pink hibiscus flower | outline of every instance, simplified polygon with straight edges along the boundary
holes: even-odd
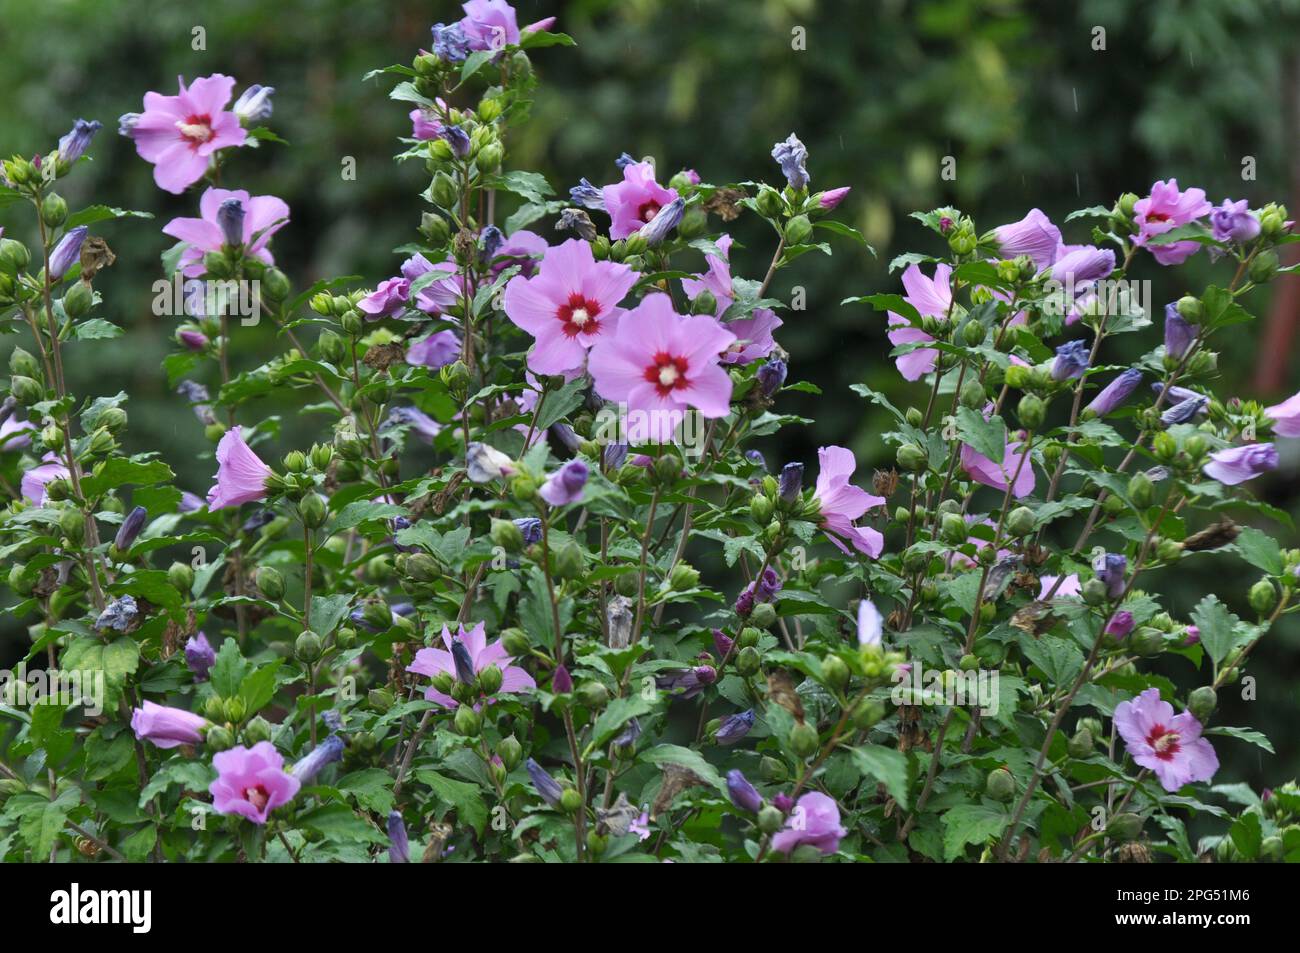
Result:
[[[718,303],[713,316],[721,318],[733,300],[733,289],[729,263],[729,253],[733,240],[730,235],[722,234],[715,243],[723,256],[706,255],[707,270],[697,278],[682,278],[681,282],[683,289],[692,302],[704,291],[709,291]]]
[[[178,77],[179,93],[174,97],[148,91],[144,97],[144,111],[128,127],[128,133],[135,143],[139,156],[154,164],[154,178],[158,187],[177,195],[205,175],[211,155],[222,148],[246,145],[247,134],[236,113],[225,108],[233,95],[235,79],[219,74],[198,78],[187,88],[182,77]]]
[[[1020,461],[1024,458],[1020,441],[1011,441],[1007,443],[1003,461],[995,463],[966,444],[962,444],[960,458],[962,468],[977,482],[1004,491],[1012,484],[1013,497],[1021,498],[1033,492],[1036,481],[1031,460]]]
[[[626,164],[623,170],[625,180],[619,184],[605,186],[602,190],[605,206],[611,218],[610,237],[616,240],[627,238],[653,219],[662,207],[669,204],[679,197],[676,191],[659,185],[655,180],[654,166],[648,162]]]
[[[187,277],[197,278],[205,273],[203,258],[206,253],[221,250],[225,241],[223,229],[218,219],[219,210],[226,201],[238,201],[242,208],[242,238],[245,255],[273,266],[274,259],[267,246],[272,236],[288,222],[290,211],[284,200],[274,196],[251,196],[247,191],[207,188],[200,199],[200,218],[174,218],[161,231],[188,244],[180,259],[181,272]]]
[[[570,239],[559,245],[547,249],[537,274],[530,279],[518,274],[506,286],[504,308],[511,321],[535,337],[535,344],[528,357],[528,367],[536,374],[558,374],[583,364],[587,352],[597,341],[609,338],[617,328],[622,311],[618,306],[636,281],[636,273],[623,264],[595,261],[589,243],[576,239]]]
[[[1188,712],[1175,715],[1171,705],[1161,699],[1158,688],[1148,688],[1133,700],[1120,703],[1114,711],[1115,725],[1125,742],[1129,754],[1137,764],[1153,771],[1166,791],[1175,792],[1188,783],[1209,780],[1217,771],[1219,763],[1211,744],[1201,736],[1202,724]]]
[[[141,707],[132,710],[131,726],[138,740],[148,740],[158,748],[169,749],[185,744],[196,745],[203,741],[202,731],[210,725],[205,718],[185,710],[159,705],[151,701],[144,700]]]
[[[707,418],[721,418],[729,412],[733,381],[719,363],[719,355],[733,343],[736,336],[707,314],[684,317],[675,312],[668,294],[657,293],[646,296],[637,307],[624,315],[613,335],[606,336],[592,348],[588,364],[596,392],[608,400],[625,403],[629,412],[628,430],[638,441],[670,442],[687,409],[693,407]]]
[[[271,811],[291,801],[300,789],[300,781],[284,771],[283,758],[270,742],[262,741],[249,748],[241,745],[213,755],[213,765],[219,774],[209,787],[214,809],[220,814],[242,816],[256,824],[265,824]]]
[[[1149,196],[1138,200],[1134,207],[1134,217],[1140,231],[1134,241],[1135,245],[1148,248],[1161,265],[1179,265],[1201,247],[1196,241],[1182,241],[1161,245],[1148,245],[1149,239],[1206,216],[1213,208],[1202,189],[1196,187],[1180,192],[1176,178],[1166,181],[1158,181],[1153,185]]]
[[[850,482],[857,465],[853,453],[844,447],[831,446],[819,448],[819,470],[814,493],[821,507],[821,527],[833,544],[847,554],[850,550],[842,540],[847,540],[858,551],[872,558],[878,558],[883,548],[883,535],[873,528],[855,526],[854,522],[868,510],[886,504],[885,498],[873,495]]]
[[[208,491],[207,500],[210,511],[262,499],[267,495],[266,481],[273,471],[249,448],[242,435],[241,428],[236,426],[225,433],[219,442],[216,452],[218,470],[213,487]]]
[[[751,317],[738,319],[724,324],[726,329],[736,335],[736,339],[723,353],[720,359],[723,364],[748,364],[767,356],[772,352],[776,344],[772,333],[784,323],[772,311],[763,307],[754,310]]]
[[[800,845],[807,844],[816,848],[824,855],[834,854],[838,850],[840,840],[849,832],[841,825],[839,809],[834,799],[820,792],[810,792],[801,796],[787,819],[785,828],[774,835],[772,841],[772,848],[778,852],[789,854]]]
[[[952,301],[950,286],[951,267],[943,263],[936,265],[934,279],[927,278],[917,264],[910,265],[903,273],[902,280],[906,293],[904,300],[915,308],[920,315],[943,319],[947,318]],[[932,349],[917,349],[896,358],[896,364],[901,375],[908,381],[918,380],[935,369],[938,352]],[[891,329],[887,335],[891,343],[897,346],[918,342],[934,341],[933,337],[912,325],[908,319],[890,311],[887,317]]]
[[[468,631],[461,624],[457,637],[464,643],[476,674],[491,665],[495,665],[503,672],[500,693],[514,693],[531,691],[536,688],[536,683],[530,674],[521,667],[512,665],[513,658],[507,654],[501,640],[487,644],[484,623],[480,622]],[[456,665],[452,654],[453,638],[445,624],[441,636],[445,649],[425,647],[418,651],[408,671],[431,677],[444,671],[456,678]],[[456,708],[458,704],[454,699],[430,687],[425,692],[426,699],[447,708]]]

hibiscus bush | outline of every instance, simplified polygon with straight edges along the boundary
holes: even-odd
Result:
[[[1252,292],[1280,273],[1276,247],[1295,240],[1285,208],[1221,202],[1171,180],[1053,223],[1039,211],[988,230],[954,207],[916,214],[921,252],[894,260],[902,285],[842,303],[888,328],[892,353],[844,352],[867,367],[891,360],[916,390],[903,408],[862,384],[836,399],[878,404],[893,421],[877,438],[897,466],[864,474],[848,448],[823,446],[815,462],[771,457],[782,429],[811,423],[782,410],[785,395],[818,391],[787,364],[782,331],[810,319],[804,294],[774,298],[772,277],[807,254],[868,253],[861,235],[835,217],[850,187],[814,188],[816,164],[795,134],[772,148],[771,181],[709,182],[692,170],[627,155],[565,191],[511,162],[510,131],[527,120],[540,66],[575,41],[546,21],[521,27],[505,0],[472,0],[410,63],[373,71],[412,122],[395,158],[428,171],[391,277],[340,276],[301,288],[274,263],[274,235],[294,226],[292,209],[245,178],[244,150],[285,148],[274,130],[274,90],[215,73],[154,93],[119,123],[161,188],[194,208],[155,230],[147,213],[100,204],[72,212],[58,191],[91,151],[100,121],[79,120],[51,152],[4,161],[0,205],[14,212],[0,246],[0,328],[14,335],[0,429],[0,529],[12,612],[27,625],[31,647],[0,691],[0,855],[11,860],[371,861],[1100,861],[1300,859],[1300,790],[1285,776],[1264,792],[1219,776],[1217,747],[1271,744],[1259,731],[1215,719],[1220,693],[1254,697],[1250,652],[1295,606],[1300,550],[1285,547],[1288,516],[1252,499],[1245,483],[1278,463],[1273,440],[1300,437],[1300,395],[1275,407],[1217,394],[1215,340],[1249,326]],[[64,365],[92,359],[96,341],[131,333],[101,317],[95,278],[126,234],[160,252],[153,308],[175,323],[175,349],[160,368],[212,445],[213,484],[204,497],[176,484],[166,447],[127,455],[128,394],[69,394]],[[1159,581],[1191,559],[1245,562],[1255,583],[1179,608],[1163,601]],[[1142,274],[1199,255],[1215,259],[1216,283],[1157,305]],[[290,447],[267,396],[292,399],[317,440]],[[726,231],[742,215],[770,225],[769,248],[741,248]],[[274,355],[243,347],[241,329],[266,321],[279,332]],[[1110,363],[1115,337],[1151,339],[1137,365]]]

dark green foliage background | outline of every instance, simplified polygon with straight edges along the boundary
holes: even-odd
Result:
[[[900,402],[922,397],[893,371],[880,314],[838,304],[847,295],[899,290],[885,263],[904,250],[941,251],[907,212],[951,203],[974,215],[981,231],[1040,206],[1059,223],[1071,208],[1110,203],[1122,190],[1144,192],[1157,177],[1205,188],[1211,199],[1283,200],[1300,213],[1296,115],[1287,116],[1284,78],[1300,76],[1300,0],[1084,0],[1065,3],[1018,0],[694,0],[601,0],[548,4],[521,0],[521,24],[554,12],[579,46],[534,54],[541,81],[531,123],[511,145],[508,167],[538,169],[562,192],[580,177],[612,182],[619,152],[656,156],[661,170],[693,167],[712,182],[778,177],[770,145],[794,130],[809,145],[814,188],[854,187],[839,216],[864,231],[880,258],[838,240],[833,258],[808,257],[778,278],[775,293],[788,300],[795,280],[805,287],[807,310],[788,314],[779,341],[792,354],[792,375],[818,383],[827,396],[791,398],[788,410],[817,418],[807,433],[764,448],[772,466],[791,458],[811,463],[819,443],[846,443],[871,464],[886,466],[875,431],[883,422],[846,388],[863,380]],[[294,217],[273,243],[279,260],[300,288],[325,275],[360,274],[371,284],[395,271],[394,247],[408,240],[420,217],[424,169],[390,162],[409,126],[405,105],[388,101],[384,82],[360,82],[367,69],[408,60],[429,41],[428,25],[460,16],[454,4],[341,0],[224,0],[220,3],[0,0],[0,152],[46,153],[77,116],[102,120],[106,128],[65,193],[73,209],[94,202],[152,211],[157,221],[130,219],[97,227],[120,258],[98,281],[108,317],[129,330],[124,338],[79,346],[70,381],[79,394],[130,393],[128,450],[160,449],[186,488],[203,494],[213,469],[208,442],[159,369],[173,327],[150,311],[159,253],[171,243],[157,229],[174,215],[195,215],[195,196],[173,197],[154,188],[149,168],[115,132],[117,115],[140,108],[143,91],[175,92],[175,77],[222,72],[277,88],[272,126],[292,147],[272,144],[238,155],[224,184],[285,197]],[[1219,744],[1224,779],[1270,786],[1296,774],[1300,751],[1292,728],[1300,718],[1300,627],[1282,624],[1256,654],[1257,702],[1223,698],[1222,720],[1262,729],[1279,749],[1275,759],[1227,739]],[[1211,590],[1240,613],[1253,576],[1233,558],[1205,556],[1194,570],[1150,579],[1181,615]],[[1277,399],[1300,387],[1298,370],[1283,393],[1255,394],[1251,387],[1261,336],[1232,335],[1220,357],[1221,393]],[[1283,444],[1283,467],[1252,487],[1276,506],[1297,512],[1295,441]],[[771,236],[743,218],[737,226],[736,274],[760,275],[771,252]],[[252,366],[279,347],[265,328],[238,328],[235,349]],[[0,619],[0,664],[13,664],[26,640],[17,620]],[[1154,281],[1157,303],[1186,291],[1147,258],[1136,274]],[[312,421],[287,417],[283,449],[309,442]],[[10,236],[30,238],[27,209],[8,209],[0,217]],[[1209,280],[1210,264],[1202,257],[1178,274]],[[1166,673],[1190,685],[1186,663],[1170,662]],[[954,182],[938,175],[945,155],[957,159]],[[1244,156],[1256,158],[1257,180],[1242,182]],[[1269,302],[1249,299],[1261,332]],[[339,175],[345,156],[356,159],[355,182]],[[1266,527],[1292,546],[1300,540],[1288,527]],[[794,28],[806,30],[806,51],[791,50]],[[191,50],[192,30],[202,26],[207,50]],[[1066,241],[1087,241],[1087,231],[1073,223]],[[1096,27],[1105,28],[1105,51],[1093,50]],[[1148,348],[1154,332],[1121,346]]]

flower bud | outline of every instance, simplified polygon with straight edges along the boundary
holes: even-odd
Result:
[[[585,562],[581,547],[574,540],[569,540],[554,551],[553,556],[555,575],[562,579],[577,579],[585,569]]]
[[[1154,485],[1150,478],[1144,473],[1137,473],[1130,480],[1127,488],[1129,496],[1135,506],[1144,509],[1152,505],[1154,494]]]
[[[1138,655],[1144,657],[1152,657],[1157,656],[1165,650],[1165,635],[1159,630],[1150,626],[1142,626],[1132,635],[1129,643],[1132,650]]]
[[[763,833],[769,835],[774,834],[781,830],[785,822],[785,818],[781,810],[770,804],[762,807],[758,813],[758,826]]]
[[[1032,533],[1036,525],[1036,519],[1032,510],[1024,506],[1019,506],[1012,510],[1008,515],[1006,527],[1013,537],[1023,537]]]
[[[527,656],[531,651],[531,641],[526,633],[521,629],[513,627],[505,630],[502,634],[502,644],[511,657]]]
[[[797,756],[805,759],[810,757],[820,749],[820,740],[819,735],[815,727],[805,722],[797,722],[791,730],[789,737],[790,750]]]
[[[736,658],[736,667],[739,674],[747,676],[757,673],[761,666],[761,657],[754,646],[748,646],[741,649]]]
[[[1103,604],[1107,598],[1107,585],[1099,579],[1088,579],[1081,587],[1081,597],[1085,604],[1095,606]]]
[[[732,803],[737,809],[753,813],[759,812],[763,807],[763,799],[757,790],[739,769],[731,769],[726,775],[726,785],[729,797]]]
[[[320,493],[308,493],[298,504],[299,515],[304,525],[313,529],[318,528],[324,524],[328,515],[326,499]]]
[[[322,653],[322,643],[319,635],[310,630],[305,630],[296,638],[294,649],[295,657],[301,661],[309,664],[318,660]]]
[[[510,553],[520,553],[524,547],[524,540],[522,530],[513,521],[493,518],[491,522],[490,537],[494,545],[498,546]]]
[[[559,800],[559,808],[566,813],[572,814],[577,812],[582,806],[582,800],[581,796],[577,790],[573,788],[565,788],[561,794]]]
[[[286,470],[291,473],[301,473],[305,471],[307,467],[307,457],[302,451],[294,450],[285,455],[282,461]]]
[[[44,388],[37,380],[29,376],[15,375],[10,378],[10,387],[12,395],[24,406],[31,406],[44,399]]]
[[[259,591],[270,601],[278,601],[283,597],[285,589],[283,578],[277,570],[270,566],[260,566],[253,577]]]
[[[207,749],[214,753],[219,753],[234,747],[235,739],[233,733],[223,725],[214,725],[205,732],[204,741]]]
[[[435,204],[443,209],[452,209],[456,204],[459,196],[459,192],[453,179],[446,172],[439,172],[434,178],[429,190],[429,194]]]
[[[1211,686],[1201,686],[1191,692],[1188,698],[1187,710],[1203,725],[1210,719],[1217,706],[1217,694]]]
[[[1086,727],[1080,727],[1070,739],[1067,746],[1070,757],[1077,759],[1081,759],[1091,756],[1094,751],[1095,742],[1092,732]]]
[[[60,529],[64,536],[73,543],[80,543],[84,536],[85,528],[85,516],[79,509],[71,508],[64,509],[60,516],[59,523]]]
[[[508,770],[512,770],[519,764],[522,757],[522,746],[516,737],[512,734],[502,739],[496,746],[496,753],[501,759],[503,764]]]
[[[147,519],[147,510],[142,506],[136,506],[124,519],[115,537],[114,546],[120,553],[126,553],[132,546],[142,530]]]
[[[481,715],[468,705],[459,705],[454,718],[454,726],[457,733],[465,737],[474,737],[478,735],[481,729],[482,721]]]
[[[920,472],[926,469],[928,462],[927,454],[921,447],[914,443],[906,443],[900,446],[896,454],[896,461],[901,469],[911,472]]]
[[[943,541],[954,546],[961,545],[967,541],[969,533],[965,518],[955,513],[947,513],[942,516],[940,535]]]
[[[1191,295],[1185,295],[1176,302],[1176,310],[1183,319],[1192,324],[1196,324],[1203,315],[1203,305],[1199,299]]]
[[[1257,254],[1251,262],[1248,270],[1248,274],[1251,281],[1257,284],[1261,284],[1271,280],[1279,271],[1279,258],[1275,252],[1268,250]]]
[[[823,659],[821,668],[824,683],[835,691],[842,691],[847,684],[851,674],[846,663],[837,656],[832,655]]]
[[[1120,841],[1134,841],[1140,834],[1145,821],[1138,814],[1126,812],[1114,816],[1107,825],[1106,830],[1107,836]]]
[[[245,743],[251,745],[270,740],[272,732],[272,727],[266,719],[259,715],[250,720],[244,728],[243,735]]]
[[[692,589],[698,585],[700,577],[699,571],[685,562],[678,562],[673,567],[669,575],[670,588],[675,591],[684,591]]]
[[[788,245],[798,245],[804,243],[812,234],[812,224],[807,216],[802,214],[793,217],[786,223],[783,234]]]
[[[1261,615],[1265,615],[1271,611],[1277,602],[1277,592],[1272,582],[1267,579],[1261,579],[1253,585],[1249,591],[1248,600],[1251,607]]]
[[[1026,394],[1021,399],[1018,405],[1017,411],[1020,422],[1027,430],[1037,430],[1044,424],[1046,412],[1046,405],[1043,400],[1032,394]]]
[[[781,388],[787,376],[788,370],[786,362],[778,358],[771,358],[756,371],[755,375],[761,396],[765,398],[770,398]]]
[[[777,618],[777,613],[775,608],[771,603],[763,602],[754,604],[749,616],[749,622],[754,626],[760,629],[768,629],[774,624]]]
[[[755,522],[764,526],[773,516],[774,506],[772,500],[765,495],[758,493],[751,498],[750,513]]]
[[[998,768],[990,771],[986,778],[985,794],[993,800],[1005,803],[1010,801],[1015,796],[1016,788],[1016,782],[1010,771],[1005,768]]]
[[[503,674],[499,666],[495,664],[490,664],[477,673],[478,686],[481,692],[490,696],[500,690],[503,680]]]

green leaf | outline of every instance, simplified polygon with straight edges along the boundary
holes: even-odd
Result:
[[[82,480],[83,493],[88,498],[98,496],[109,490],[132,484],[146,486],[173,481],[176,476],[168,465],[160,461],[142,461],[117,457],[112,457],[97,466],[92,474]]]
[[[405,508],[394,504],[362,500],[347,504],[338,514],[327,528],[328,535],[335,535],[370,521],[391,519],[408,514]]]
[[[151,213],[142,211],[129,210],[102,205],[93,205],[74,213],[70,215],[65,223],[65,230],[69,230],[80,226],[93,224],[101,221],[129,217],[148,219],[154,218]]]
[[[386,815],[393,809],[394,799],[392,790],[393,780],[388,772],[378,768],[367,768],[347,775],[338,782],[336,786],[339,790],[352,795],[362,807],[381,815]]]
[[[957,409],[957,427],[960,439],[978,453],[996,463],[1001,463],[1006,456],[1006,429],[1003,420],[998,416],[992,416],[987,419],[979,412],[963,406]]]
[[[1263,733],[1254,729],[1232,726],[1220,726],[1204,730],[1203,734],[1209,736],[1221,736],[1234,738],[1254,745],[1272,754],[1276,753],[1272,744]]]
[[[437,798],[455,808],[459,821],[473,828],[481,836],[485,827],[488,815],[487,808],[476,785],[446,777],[432,770],[424,769],[416,771],[417,779],[428,785]]]
[[[660,744],[641,753],[636,760],[661,766],[665,764],[676,764],[690,770],[721,793],[725,793],[725,784],[715,768],[699,753],[691,749],[671,744]]]
[[[1281,549],[1276,539],[1254,527],[1244,527],[1240,532],[1234,544],[1245,560],[1252,565],[1270,574],[1276,575],[1281,573],[1285,567]]]
[[[630,697],[614,699],[606,708],[597,719],[592,729],[590,744],[595,747],[602,747],[620,732],[624,725],[633,718],[646,714],[654,709],[654,704],[638,695]]]
[[[327,596],[313,596],[311,606],[311,630],[323,636],[330,635],[348,614],[351,604],[351,596],[344,593]]]
[[[138,805],[141,809],[156,796],[168,790],[174,785],[180,785],[182,789],[198,792],[206,792],[218,773],[204,761],[190,761],[181,759],[169,761],[156,771],[140,793]]]
[[[238,697],[242,685],[250,670],[250,663],[243,658],[236,640],[232,638],[226,638],[218,651],[215,662],[210,672],[211,687],[222,698]]]
[[[1011,818],[1004,810],[981,804],[958,804],[945,811],[941,818],[944,828],[944,861],[951,861],[957,858],[968,844],[982,845],[1002,833]]]
[[[1261,822],[1258,814],[1250,812],[1243,814],[1234,822],[1229,831],[1229,835],[1233,843],[1246,860],[1254,860],[1259,854],[1263,839]]]
[[[358,816],[349,806],[335,803],[323,805],[305,814],[300,814],[297,818],[297,823],[321,834],[329,840],[344,843],[365,843],[386,844],[388,838],[363,817]]]
[[[108,643],[97,637],[81,638],[75,640],[66,648],[60,661],[60,668],[65,671],[78,671],[84,673],[104,672],[105,694],[104,703],[106,710],[115,707],[128,676],[135,672],[139,663],[139,653],[137,643],[129,636],[123,635]],[[90,686],[83,684],[83,688],[89,691]]]
[[[537,30],[522,34],[519,46],[522,50],[547,47],[558,45],[569,46],[577,45],[572,37],[564,33]]]
[[[125,333],[122,328],[106,320],[96,318],[80,322],[75,327],[75,337],[79,340],[94,340],[111,339],[120,337]]]
[[[20,794],[12,800],[22,799],[19,831],[24,841],[31,850],[35,860],[44,861],[48,860],[55,842],[65,825],[68,812],[80,803],[80,792],[74,787],[67,787],[52,801],[35,794]],[[11,806],[7,806],[6,815],[10,812]]]
[[[277,659],[271,663],[261,666],[244,677],[240,683],[239,694],[244,703],[248,718],[252,717],[273,699],[276,687],[276,678],[284,659]]]
[[[1200,641],[1217,666],[1233,648],[1235,642],[1234,627],[1238,620],[1236,616],[1229,612],[1215,595],[1206,595],[1191,613],[1192,620],[1199,630]]]
[[[905,809],[909,806],[908,763],[906,755],[895,749],[873,744],[865,744],[850,750],[854,764],[864,774],[883,784],[890,795]]]

